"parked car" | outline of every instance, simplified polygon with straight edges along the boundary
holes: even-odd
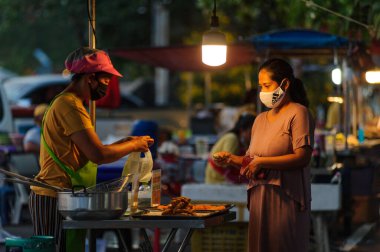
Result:
[[[7,98],[11,105],[26,107],[37,105],[41,103],[48,103],[59,93],[66,88],[71,79],[58,74],[50,74],[48,75],[41,75],[31,76],[15,77],[7,79],[3,82],[3,86],[6,93]]]
[[[70,78],[57,74],[51,74],[47,75],[26,76],[20,77],[14,77],[7,79],[2,83],[9,101],[12,106],[29,107],[33,107],[41,103],[48,103],[67,86],[70,82]],[[145,106],[145,102],[135,95],[124,92],[121,92],[121,107],[126,108],[140,108]]]
[[[17,133],[24,134],[28,128],[34,125],[33,120],[33,113],[35,106],[43,102],[48,104],[52,98],[66,87],[69,83],[71,79],[56,75],[38,75],[40,76],[18,77],[12,77],[5,80],[0,85],[0,132]],[[133,94],[133,89],[128,92],[120,91],[121,101],[120,107],[110,109],[97,107],[96,112],[96,130],[100,139],[105,139],[110,135],[124,136],[129,134],[134,120],[141,119],[145,119],[153,120],[163,126],[167,126],[171,128],[181,128],[186,127],[188,120],[188,114],[186,109],[180,108],[149,108],[145,102]]]

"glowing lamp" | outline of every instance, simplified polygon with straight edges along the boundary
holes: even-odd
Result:
[[[219,23],[218,18],[216,15],[216,0],[214,0],[214,5],[213,14],[211,18],[211,27],[209,31],[205,32],[202,38],[202,62],[207,65],[212,66],[220,66],[226,62],[227,51],[227,47],[226,38],[224,34],[218,30]]]

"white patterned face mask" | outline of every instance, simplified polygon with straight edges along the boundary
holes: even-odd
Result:
[[[270,108],[274,108],[278,107],[281,102],[285,96],[286,91],[283,91],[281,87],[284,82],[285,81],[282,81],[279,87],[273,91],[267,92],[263,92],[261,91],[259,96],[261,101],[266,107]]]

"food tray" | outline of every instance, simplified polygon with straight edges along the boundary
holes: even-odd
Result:
[[[212,205],[221,205],[225,206],[225,210],[197,210],[193,212],[197,215],[162,215],[163,210],[157,209],[157,207],[153,207],[145,208],[144,211],[138,212],[130,215],[134,218],[147,219],[201,219],[216,215],[227,212],[228,211],[235,205],[231,204],[209,204]]]

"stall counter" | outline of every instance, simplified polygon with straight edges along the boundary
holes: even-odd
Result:
[[[326,214],[340,210],[341,204],[341,184],[325,184],[311,183],[311,195],[312,199],[311,206],[311,212],[313,220],[313,227],[315,238],[316,248],[318,252],[329,252],[329,241]],[[231,203],[237,207],[231,209],[231,211],[237,211],[237,216],[236,221],[241,222],[249,222],[249,213],[246,206],[247,202],[247,194],[246,185],[220,184],[186,184],[182,186],[181,195],[191,198],[195,202]]]

